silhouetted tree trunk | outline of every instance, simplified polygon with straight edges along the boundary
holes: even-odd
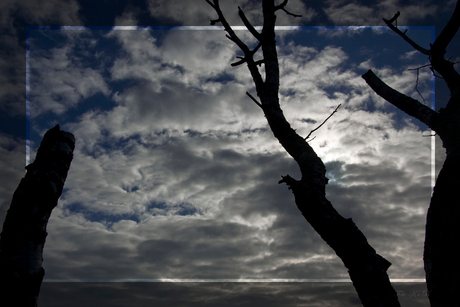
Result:
[[[427,282],[428,296],[433,307],[447,306],[451,307],[460,305],[459,293],[460,289],[460,263],[458,249],[460,242],[460,199],[458,193],[460,186],[460,76],[454,68],[453,63],[445,59],[446,48],[460,27],[460,5],[458,0],[452,16],[445,27],[428,50],[421,47],[414,42],[391,23],[399,17],[399,12],[390,20],[384,20],[391,29],[401,36],[417,50],[428,56],[431,63],[431,68],[440,74],[448,86],[451,96],[446,107],[438,112],[433,110],[416,100],[404,95],[389,87],[370,70],[362,76],[376,93],[401,110],[423,122],[438,134],[441,139],[446,150],[446,159],[436,181],[427,216],[424,261]]]
[[[56,206],[63,189],[64,184],[73,156],[73,152],[75,145],[75,138],[71,133],[60,131],[58,125],[46,132],[38,150],[35,161],[26,166],[27,173],[20,183],[13,195],[12,201],[4,222],[0,240],[0,306],[24,307],[37,306],[38,295],[45,271],[42,266],[44,245],[47,234],[46,227],[52,211]]]
[[[239,15],[247,28],[259,42],[253,51],[239,39],[223,16],[218,0],[206,0],[218,14],[218,20],[212,20],[211,24],[221,22],[228,33],[227,37],[239,46],[245,56],[231,66],[235,66],[246,63],[254,81],[260,102],[247,93],[251,98],[263,111],[270,127],[274,135],[285,149],[295,160],[298,164],[302,175],[301,179],[297,180],[288,175],[282,177],[281,183],[286,183],[293,192],[297,206],[305,218],[317,232],[342,260],[348,271],[354,286],[364,306],[383,307],[400,306],[397,295],[390,282],[386,272],[391,263],[379,255],[368,243],[366,238],[351,219],[344,218],[337,212],[325,196],[325,187],[327,183],[326,169],[323,163],[306,140],[295,132],[285,118],[279,104],[279,68],[274,29],[277,10],[282,10],[291,15],[298,16],[286,11],[287,0],[275,7],[274,0],[263,0],[263,16],[264,20],[262,33],[258,32],[249,22],[239,7]],[[256,61],[252,58],[261,46],[264,60]],[[265,64],[265,81],[261,76],[257,66]]]

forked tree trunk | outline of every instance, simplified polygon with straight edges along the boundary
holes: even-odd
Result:
[[[264,22],[262,33],[258,32],[249,22],[240,8],[239,15],[250,32],[260,42],[254,50],[250,50],[238,37],[225,19],[220,9],[218,0],[206,0],[217,12],[219,18],[211,23],[221,22],[228,34],[228,38],[237,44],[246,56],[232,66],[247,63],[250,72],[255,84],[260,103],[248,93],[251,98],[263,111],[270,127],[274,135],[285,149],[298,163],[302,176],[300,180],[296,180],[288,175],[282,177],[281,183],[286,183],[294,194],[297,206],[305,218],[323,239],[336,253],[341,259],[348,270],[351,279],[364,306],[371,307],[400,307],[396,292],[393,288],[386,272],[391,264],[377,253],[369,244],[364,235],[351,220],[343,217],[337,212],[326,198],[325,191],[327,182],[326,169],[323,163],[306,140],[295,132],[285,118],[279,103],[279,68],[274,29],[277,10],[285,10],[286,0],[276,7],[273,0],[262,0]],[[263,60],[254,61],[253,55],[262,46]],[[265,81],[259,72],[258,66],[263,63],[265,68]]]

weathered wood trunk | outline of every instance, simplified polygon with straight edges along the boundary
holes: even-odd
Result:
[[[457,88],[453,92],[446,108],[436,112],[432,110],[411,98],[401,94],[390,88],[370,71],[362,76],[370,86],[381,96],[400,109],[424,122],[438,134],[441,139],[446,150],[446,160],[437,178],[427,215],[424,261],[427,282],[428,296],[433,307],[447,307],[460,306],[460,302],[457,298],[460,287],[460,263],[457,250],[460,243],[460,200],[457,194],[460,184],[460,85],[457,78]]]
[[[395,26],[391,23],[400,15],[399,11],[391,20],[383,19],[389,27],[417,50],[428,56],[431,64],[431,69],[441,75],[449,90],[451,95],[446,107],[436,112],[420,102],[389,87],[370,70],[362,76],[372,89],[380,96],[409,115],[418,119],[432,129],[440,138],[446,151],[446,159],[437,179],[427,214],[426,233],[424,252],[424,262],[429,300],[432,307],[451,307],[460,306],[458,295],[460,288],[460,263],[458,255],[458,247],[460,243],[460,201],[458,195],[460,184],[460,74],[454,69],[454,63],[444,58],[447,47],[460,28],[460,1],[457,1],[453,14],[449,21],[428,50],[416,44]]]
[[[219,18],[211,22],[221,22],[228,33],[227,37],[237,44],[246,56],[232,65],[235,66],[246,63],[254,81],[260,102],[248,94],[262,110],[274,135],[287,152],[293,157],[298,164],[302,175],[301,180],[296,180],[287,174],[279,183],[286,183],[293,192],[297,206],[305,218],[322,238],[336,253],[342,260],[364,306],[369,307],[400,307],[397,295],[390,282],[387,271],[391,263],[378,254],[369,244],[364,235],[352,221],[341,216],[327,199],[325,189],[327,182],[325,165],[305,139],[296,133],[284,116],[279,103],[279,90],[280,82],[278,57],[276,49],[275,24],[277,10],[285,10],[286,0],[276,7],[273,0],[262,0],[262,6],[264,19],[262,33],[258,32],[249,22],[240,8],[239,14],[244,24],[260,43],[254,50],[250,50],[238,37],[229,25],[220,9],[218,0],[206,0],[217,12]],[[264,60],[254,61],[253,56],[261,46]],[[265,69],[265,81],[259,71],[257,66],[263,62]]]
[[[460,244],[460,202],[457,194],[460,186],[460,150],[449,154],[439,175],[437,181],[431,201],[427,216],[426,234],[424,258],[428,292],[432,307],[449,307],[460,306],[460,301],[458,298],[458,293],[460,289],[460,264],[458,248]]]
[[[460,288],[460,264],[458,248],[460,244],[460,199],[457,192],[460,187],[460,108],[460,95],[454,93],[451,97],[450,106],[440,112],[444,129],[439,129],[441,138],[446,149],[446,159],[437,178],[427,215],[424,261],[429,299],[432,307],[451,307],[460,306],[458,295]]]
[[[61,131],[58,125],[46,132],[38,150],[35,161],[26,167],[27,172],[14,193],[10,207],[7,213],[0,239],[0,306],[37,306],[37,302],[41,284],[44,276],[44,270],[42,266],[44,245],[47,234],[46,227],[52,211],[56,206],[62,191],[73,156],[73,152],[75,145],[75,137],[70,133]]]

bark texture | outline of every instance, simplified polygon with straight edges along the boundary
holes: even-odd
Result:
[[[0,298],[3,306],[37,306],[38,295],[45,271],[42,266],[44,245],[47,234],[46,227],[52,211],[56,206],[64,185],[71,162],[75,145],[75,138],[71,133],[60,131],[58,125],[46,132],[38,150],[35,161],[26,166],[27,173],[20,183],[13,195],[12,201],[4,222],[0,240]]]
[[[261,34],[250,25],[243,12],[240,8],[239,15],[248,29],[260,43],[252,50],[238,38],[227,22],[220,9],[218,0],[206,0],[218,13],[218,18],[210,23],[221,22],[228,33],[227,37],[238,45],[245,55],[237,62],[233,66],[246,63],[256,86],[257,95],[260,99],[260,103],[248,93],[251,98],[263,111],[270,127],[274,135],[285,149],[295,160],[298,164],[302,175],[301,179],[297,180],[288,175],[282,177],[281,183],[286,183],[293,192],[297,206],[305,218],[317,232],[342,260],[348,271],[352,281],[364,306],[380,307],[400,306],[397,295],[390,282],[386,272],[391,264],[377,253],[368,243],[366,238],[351,219],[344,218],[337,212],[326,198],[325,188],[328,180],[325,175],[326,169],[322,161],[316,154],[305,138],[297,134],[285,118],[279,103],[279,68],[274,29],[276,18],[275,11],[282,10],[293,15],[285,10],[286,0],[276,7],[273,0],[266,0],[262,1],[264,22]],[[254,62],[253,56],[261,46],[263,59]],[[261,64],[265,64],[265,78],[262,77],[258,69]]]
[[[444,58],[447,46],[458,31],[460,24],[460,1],[457,1],[454,13],[429,50],[418,46],[396,27],[391,24],[399,15],[399,11],[391,20],[384,20],[390,28],[405,39],[417,50],[429,56],[432,69],[439,73],[448,86],[451,96],[445,108],[437,112],[427,107],[418,101],[402,94],[391,88],[382,81],[370,70],[362,76],[372,89],[380,96],[398,108],[421,121],[437,133],[441,139],[446,150],[446,159],[436,181],[427,215],[425,244],[424,251],[424,262],[428,292],[428,296],[432,307],[451,307],[460,306],[458,295],[460,287],[460,263],[458,255],[458,247],[460,243],[460,200],[458,196],[458,191],[460,184],[460,76],[454,68],[453,63]]]

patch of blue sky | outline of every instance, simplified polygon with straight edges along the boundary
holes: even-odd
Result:
[[[139,186],[137,185],[128,185],[124,184],[123,186],[122,184],[122,189],[127,192],[129,193],[133,193],[139,190]]]
[[[170,215],[184,216],[201,215],[202,211],[191,204],[184,202],[175,204],[171,204],[160,201],[150,201],[146,206],[146,213],[138,213],[134,212],[124,213],[113,213],[106,210],[99,210],[96,208],[87,206],[82,203],[75,202],[75,203],[65,205],[64,214],[71,215],[82,215],[87,221],[100,223],[106,226],[110,229],[114,223],[124,220],[130,220],[137,223],[141,222],[141,218],[148,215],[155,216],[172,216]],[[127,187],[122,188],[132,193],[139,189],[137,186]]]
[[[298,45],[313,48],[321,50],[327,46],[332,46],[340,48],[346,53],[350,60],[344,63],[348,65],[347,69],[356,69],[353,65],[369,60],[373,60],[374,64],[381,67],[385,66],[394,68],[403,67],[412,62],[419,63],[421,62],[428,63],[427,57],[420,53],[414,53],[411,58],[401,58],[408,52],[414,51],[413,47],[406,43],[396,34],[390,30],[386,31],[377,31],[372,27],[365,27],[366,31],[360,31],[358,35],[352,35],[358,33],[354,30],[348,30],[344,29],[340,30],[342,35],[319,36],[317,31],[307,28],[302,27],[300,31],[290,31],[283,34],[282,40],[286,43],[291,41]],[[422,46],[428,46],[432,41],[431,33],[435,30],[416,27],[411,27],[410,32],[411,38]]]
[[[133,134],[127,137],[115,137],[108,134],[107,130],[101,130],[103,137],[100,142],[97,143],[98,152],[101,153],[103,152],[107,154],[111,152],[120,152],[125,155],[129,155],[133,153],[138,147],[142,145],[142,140],[139,134]],[[86,154],[91,155],[95,154],[95,152],[86,152]]]
[[[97,222],[105,225],[110,228],[113,223],[123,220],[129,220],[134,221],[137,223],[141,222],[140,214],[134,213],[121,213],[123,214],[115,213],[110,213],[106,211],[102,210],[97,210],[97,208],[89,207],[81,203],[74,203],[70,204],[67,204],[64,209],[64,213],[71,215],[79,214],[83,216],[87,220],[91,222]]]
[[[186,202],[175,203],[173,204],[162,201],[151,200],[146,207],[148,214],[155,216],[160,215],[158,216],[177,215],[184,216],[197,215],[201,215],[202,211],[191,204]]]
[[[225,84],[231,82],[235,81],[235,78],[231,74],[226,71],[214,76],[210,77],[205,80],[204,82],[213,82]]]

